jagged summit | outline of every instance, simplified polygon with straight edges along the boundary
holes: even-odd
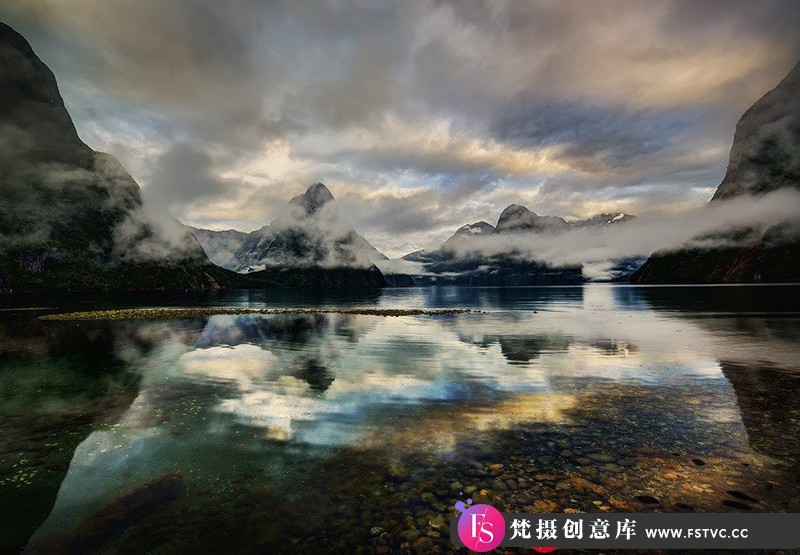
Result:
[[[306,214],[310,215],[314,214],[325,205],[330,202],[335,200],[331,192],[323,183],[319,182],[311,186],[302,194],[292,198],[289,204],[303,208]]]
[[[349,221],[343,218],[336,207],[335,200],[329,189],[323,183],[317,183],[308,188],[304,193],[293,198],[282,213],[266,228],[250,234],[232,258],[228,267],[240,272],[247,272],[272,267],[313,268],[341,268],[372,269],[374,261],[387,259],[358,233]]]

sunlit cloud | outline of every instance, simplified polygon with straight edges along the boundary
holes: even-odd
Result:
[[[507,204],[521,203],[540,213],[582,218],[596,212],[682,210],[704,204],[722,178],[736,121],[743,112],[786,74],[800,56],[800,6],[790,0],[707,2],[670,1],[647,3],[618,0],[603,2],[471,2],[421,0],[381,3],[354,1],[270,3],[249,0],[229,6],[216,3],[82,0],[67,4],[13,0],[0,6],[0,17],[23,33],[55,74],[81,137],[93,148],[115,154],[143,187],[145,197],[185,223],[217,229],[238,228],[247,231],[266,225],[289,199],[319,180],[329,186],[360,233],[382,251],[393,256],[441,242],[458,226],[471,221],[494,221]],[[165,174],[165,165],[178,148],[191,149],[203,161],[201,177],[189,156]],[[166,177],[181,173],[199,178],[176,185]]]

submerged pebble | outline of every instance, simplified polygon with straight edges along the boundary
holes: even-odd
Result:
[[[754,503],[758,503],[758,500],[744,493],[734,490],[728,490],[727,493],[733,497],[741,500],[750,502]]]
[[[727,500],[723,500],[722,504],[729,507],[749,511],[753,508],[743,503],[737,501]]]

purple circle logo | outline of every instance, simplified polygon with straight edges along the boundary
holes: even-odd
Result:
[[[501,513],[491,505],[481,504],[467,507],[462,504],[463,510],[458,522],[458,536],[468,549],[479,553],[491,551],[500,545],[505,535],[505,521]]]

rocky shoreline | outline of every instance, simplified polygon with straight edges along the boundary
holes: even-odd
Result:
[[[390,317],[409,316],[431,316],[465,314],[477,314],[483,312],[469,309],[387,309],[365,308],[341,308],[335,309],[307,308],[259,309],[233,308],[206,308],[190,308],[126,309],[72,312],[43,315],[38,319],[48,321],[89,321],[112,320],[151,319],[174,319],[221,315],[246,315],[250,314],[265,315],[297,315],[330,314],[361,315]]]

